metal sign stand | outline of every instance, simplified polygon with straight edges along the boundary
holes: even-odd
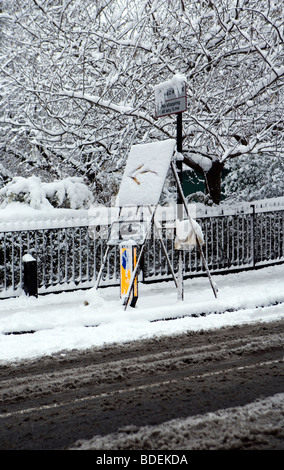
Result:
[[[144,238],[136,264],[132,273],[131,278],[129,284],[128,291],[125,297],[123,302],[124,310],[126,310],[129,303],[135,280],[137,276],[139,267],[141,262],[145,246],[145,242],[147,238],[147,237],[152,229],[152,225],[156,211],[157,207],[157,204],[153,212],[150,211],[151,216],[148,225]]]
[[[138,270],[140,266],[145,246],[145,242],[147,238],[152,230],[154,225],[157,233],[168,264],[174,280],[176,287],[178,287],[178,282],[175,275],[174,270],[171,264],[170,259],[165,246],[162,238],[156,221],[155,220],[155,216],[158,205],[158,203],[153,210],[151,206],[148,206],[150,217],[148,221],[143,240],[139,243],[141,246],[138,258],[133,264],[133,268],[130,280],[128,280],[127,285],[128,287],[126,293],[124,290],[123,301],[123,306],[125,311],[129,305],[135,307],[138,297],[138,279],[137,281]],[[96,285],[96,289],[100,288],[99,287],[102,275],[107,259],[111,244],[110,244],[108,239],[108,243],[101,268],[100,269]],[[127,240],[124,245],[127,246]]]
[[[184,207],[191,225],[201,257],[203,262],[215,296],[217,297],[216,289],[211,277],[202,249],[201,245],[195,230],[182,189],[182,112],[186,110],[187,103],[186,98],[186,85],[184,82],[183,86],[176,96],[175,90],[171,87],[166,90],[167,99],[161,108],[156,108],[156,116],[160,117],[168,113],[177,115],[176,157],[176,162],[168,160],[166,164],[171,164],[172,169],[177,185],[177,220],[183,221],[183,207]],[[155,216],[159,201],[156,200],[153,204],[154,210],[152,210],[152,206],[148,205],[150,215],[146,231],[145,229],[143,240],[139,242],[141,246],[139,255],[136,261],[136,250],[135,253],[135,262],[133,262],[133,254],[132,252],[131,269],[127,268],[127,272],[124,286],[123,295],[123,304],[125,311],[128,305],[135,307],[138,296],[138,272],[145,246],[145,241],[154,225],[159,238],[176,286],[178,290],[178,300],[184,300],[184,281],[183,252],[179,250],[178,275],[177,279],[157,224],[155,220]],[[107,259],[110,247],[110,242],[108,238],[108,245],[100,271],[97,279],[96,288],[98,288]],[[121,272],[126,269],[121,264]],[[164,85],[161,93],[165,93]],[[121,214],[121,209],[120,207],[119,219]],[[137,206],[141,206],[138,202]],[[129,241],[129,249],[131,249]]]
[[[165,87],[165,83],[157,86],[157,94],[161,93],[164,94],[165,102],[162,106],[156,96],[156,117],[160,117],[171,114],[176,114],[177,118],[176,137],[177,157],[176,162],[171,164],[177,186],[177,218],[179,221],[183,220],[183,207],[184,207],[191,225],[203,263],[205,267],[215,297],[217,297],[217,290],[211,278],[207,263],[204,256],[203,251],[190,216],[182,188],[182,158],[179,158],[182,153],[182,113],[187,109],[186,86],[185,82],[177,94],[172,81],[172,83],[168,81]],[[183,253],[180,249],[179,253],[178,266],[178,300],[184,300],[184,278]],[[169,99],[169,97],[174,97],[174,99]],[[178,110],[174,107],[177,106]]]
[[[173,172],[177,185],[179,194],[186,212],[193,231],[195,235],[196,240],[198,248],[199,251],[208,277],[214,294],[215,298],[217,298],[217,289],[211,277],[211,276],[205,257],[203,253],[202,247],[200,243],[193,224],[192,219],[188,210],[187,204],[182,189],[176,167],[173,161],[171,165],[172,167]]]

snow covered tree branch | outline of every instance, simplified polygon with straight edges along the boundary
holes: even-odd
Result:
[[[175,116],[155,119],[154,86],[178,73],[185,75],[187,79],[189,107],[183,118],[184,149],[185,163],[204,176],[208,193],[217,204],[220,200],[221,176],[224,166],[238,157],[259,154],[279,156],[283,150],[283,98],[284,94],[283,11],[279,4],[271,0],[196,1],[148,0],[85,0],[83,9],[80,0],[65,1],[61,0],[2,0],[2,12],[0,16],[2,35],[0,46],[2,61],[0,72],[1,113],[0,130],[3,144],[0,149],[4,167],[18,167],[19,158],[26,169],[32,168],[56,178],[75,175],[85,176],[97,194],[108,184],[108,197],[117,191],[121,170],[132,144],[176,137]]]

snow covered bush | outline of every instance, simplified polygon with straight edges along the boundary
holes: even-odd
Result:
[[[93,196],[91,191],[84,183],[82,178],[74,177],[66,178],[62,180],[49,183],[41,182],[40,178],[36,176],[32,176],[28,178],[20,177],[15,177],[0,190],[0,203],[5,206],[11,202],[18,202],[27,204],[35,209],[39,209],[44,206],[51,206],[55,208],[88,209],[93,201]]]
[[[232,198],[232,201],[248,201],[283,196],[284,190],[284,182],[283,178],[284,170],[284,163],[281,157],[266,155],[265,159],[257,155],[251,155],[249,159],[247,156],[241,156],[231,161],[230,170],[224,181],[223,188],[228,201]]]

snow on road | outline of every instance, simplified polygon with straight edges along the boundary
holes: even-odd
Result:
[[[267,399],[259,400],[242,407],[241,406],[180,419],[175,419],[156,426],[146,426],[139,428],[129,426],[115,433],[104,436],[96,436],[92,439],[75,442],[73,449],[78,450],[148,449],[171,450],[181,450],[185,449],[196,450],[243,450],[247,448],[254,449],[260,449],[272,450],[270,436],[275,434],[275,442],[279,445],[283,432],[284,416],[283,412],[284,402],[284,394],[278,394]],[[266,441],[270,442],[270,448]]]
[[[196,331],[252,322],[266,322],[284,318],[284,292],[283,288],[284,264],[235,274],[212,276],[218,287],[218,298],[215,299],[207,277],[197,278],[185,281],[185,298],[183,302],[177,300],[177,292],[173,281],[149,285],[139,284],[139,297],[136,309],[129,308],[124,312],[117,287],[51,294],[35,298],[23,296],[0,301],[0,362],[4,362],[38,357],[72,349],[81,349],[113,343],[119,343],[156,336],[178,334],[188,330]],[[34,332],[30,334],[10,334],[20,332]]]

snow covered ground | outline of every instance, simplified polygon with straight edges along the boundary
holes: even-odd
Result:
[[[52,294],[35,298],[24,296],[0,301],[0,363],[37,357],[71,349],[82,349],[115,342],[122,343],[127,341],[153,337],[159,335],[171,335],[190,330],[210,329],[250,322],[267,322],[284,318],[284,292],[283,288],[284,264],[252,271],[226,275],[212,276],[218,287],[218,299],[214,297],[208,278],[197,278],[185,281],[185,296],[183,302],[177,300],[177,291],[172,281],[149,285],[139,284],[139,299],[135,309],[129,307],[125,312],[122,306],[118,287]],[[34,332],[30,334],[10,334],[18,332]],[[169,321],[156,321],[165,319]]]

